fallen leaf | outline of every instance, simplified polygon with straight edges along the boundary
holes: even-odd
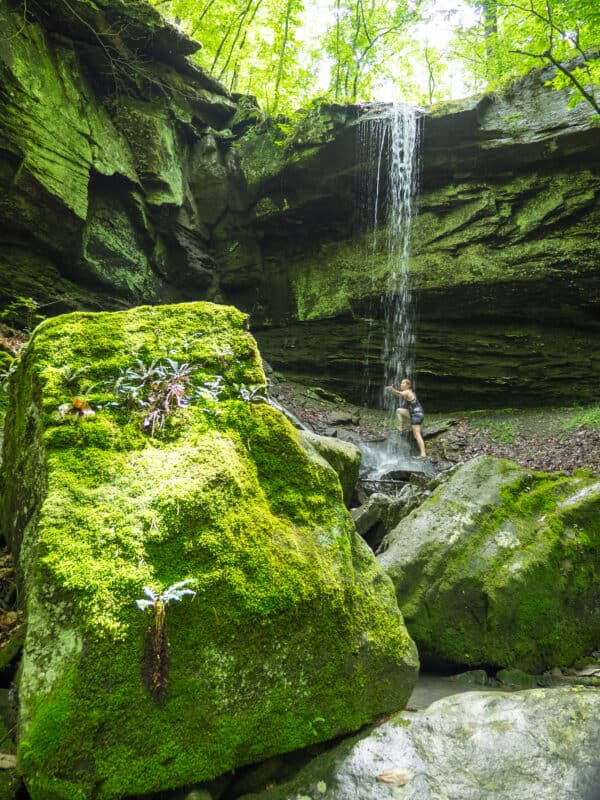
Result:
[[[17,762],[16,755],[8,753],[0,753],[0,769],[11,769],[16,768]]]
[[[376,777],[376,781],[396,786],[404,786],[414,777],[414,773],[409,769],[398,769],[394,770],[389,770],[382,773]]]
[[[5,627],[9,627],[15,624],[19,620],[21,613],[17,611],[11,611],[0,614],[0,625]]]

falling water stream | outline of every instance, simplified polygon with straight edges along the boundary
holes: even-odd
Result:
[[[391,426],[395,426],[394,416],[398,401],[396,396],[384,390],[387,385],[398,385],[404,376],[413,379],[415,356],[415,312],[409,277],[410,235],[419,178],[420,156],[419,150],[420,134],[419,113],[417,109],[395,102],[385,114],[370,115],[363,123],[361,134],[362,161],[367,167],[362,211],[367,215],[370,240],[371,294],[376,295],[377,270],[375,264],[383,244],[386,254],[386,283],[380,290],[379,309],[372,307],[370,317],[382,318],[384,326],[382,354],[384,380],[378,395],[382,407],[389,412]],[[390,438],[386,444],[363,452],[363,460],[380,474],[398,467],[398,461],[409,459],[408,448],[402,446],[402,440]],[[372,345],[373,325],[371,321],[367,346],[367,377],[370,373],[368,361]],[[368,376],[365,394],[372,394]]]
[[[387,227],[388,285],[382,299],[385,323],[385,336],[383,353],[385,385],[398,384],[403,377],[413,377],[414,367],[414,311],[409,281],[408,264],[411,226],[418,179],[418,117],[415,109],[405,105],[394,104],[388,126],[388,223]],[[385,408],[395,408],[394,396],[387,392],[383,392]]]

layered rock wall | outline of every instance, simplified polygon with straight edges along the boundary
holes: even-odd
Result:
[[[243,114],[224,89],[185,58],[200,46],[167,25],[147,3],[112,0],[98,2],[52,0],[31,12],[17,3],[3,3],[0,14],[4,34],[0,42],[1,91],[0,98],[0,298],[5,304],[22,294],[42,302],[44,314],[79,308],[108,308],[200,296],[222,299],[213,253],[222,237],[232,246],[232,228],[245,225],[244,203],[239,200],[245,185],[228,156],[232,134]]]

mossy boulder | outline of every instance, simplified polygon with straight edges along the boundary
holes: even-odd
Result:
[[[509,461],[482,456],[462,465],[386,537],[387,549],[378,559],[392,579],[406,623],[424,661],[455,665],[516,667],[530,672],[568,664],[596,647],[600,638],[600,480],[588,475],[545,474],[528,471]]]
[[[323,459],[336,471],[341,484],[344,502],[349,503],[358,480],[361,460],[361,454],[359,448],[351,443],[331,437],[321,436],[308,431],[300,431],[299,436],[300,443],[313,458]]]
[[[342,501],[338,476],[326,462],[308,458],[292,425],[270,405],[243,401],[243,387],[265,383],[259,355],[243,314],[230,307],[199,303],[108,313],[76,313],[46,321],[34,333],[12,381],[4,448],[1,528],[19,562],[28,622],[20,682],[19,764],[32,800],[98,800],[159,791],[211,779],[229,770],[356,729],[379,714],[404,706],[416,677],[417,653],[404,627],[391,584],[357,534]],[[135,604],[152,590],[159,594],[183,580],[196,594],[177,603],[160,602],[143,612]],[[162,384],[155,371],[171,377]]]

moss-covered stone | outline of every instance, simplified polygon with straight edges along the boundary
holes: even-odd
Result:
[[[420,507],[407,516],[387,537],[388,548],[378,559],[394,582],[399,603],[422,658],[438,663],[474,666],[492,665],[537,671],[570,664],[596,646],[600,632],[600,523],[600,482],[589,475],[570,476],[529,472],[510,462],[482,456],[458,468]]]
[[[336,472],[340,480],[344,502],[349,504],[358,480],[361,458],[360,449],[352,443],[329,437],[322,436],[302,430],[299,434],[299,440],[308,453],[315,457],[324,459]]]
[[[107,799],[171,788],[210,779],[234,767],[338,735],[405,703],[416,675],[416,651],[402,623],[391,584],[358,536],[342,503],[337,475],[324,461],[309,458],[300,445],[296,430],[273,407],[239,400],[240,386],[265,382],[256,346],[246,329],[246,317],[230,307],[192,304],[105,314],[73,314],[46,321],[35,332],[13,381],[4,448],[4,486],[0,524],[20,562],[28,622],[20,686],[20,767],[33,800]],[[191,364],[190,404],[171,413],[153,438],[142,429],[145,411],[114,389],[118,374],[158,358]],[[141,612],[135,605],[147,585],[159,593],[181,580],[193,580],[196,597],[166,607],[170,657],[159,671],[162,694],[150,690],[155,660],[144,647],[154,623],[152,611]],[[223,378],[220,402],[207,398],[205,384],[219,373]]]

